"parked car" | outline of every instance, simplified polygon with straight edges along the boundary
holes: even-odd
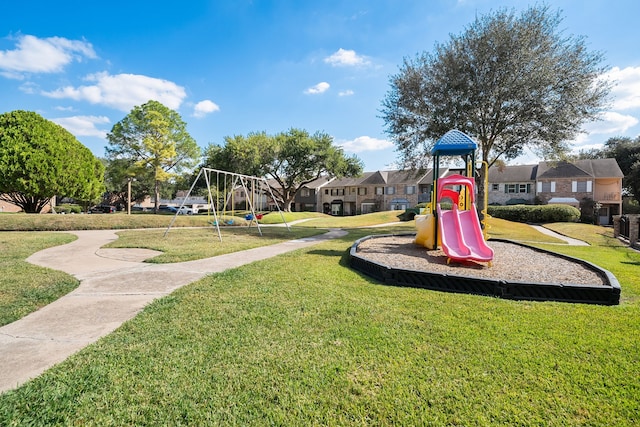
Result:
[[[179,214],[184,214],[189,215],[196,214],[198,213],[198,209],[185,206],[183,206],[177,210]]]
[[[89,210],[89,213],[114,213],[116,212],[116,208],[115,206],[107,205],[98,205],[96,206],[95,206]]]
[[[175,214],[178,210],[176,207],[167,205],[160,205],[158,208],[159,213],[168,213]]]

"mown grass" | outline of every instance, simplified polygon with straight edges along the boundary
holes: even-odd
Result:
[[[173,215],[153,214],[135,214],[129,215],[119,212],[112,214],[70,214],[66,215],[40,214],[26,214],[22,213],[12,214],[0,214],[0,230],[7,231],[58,231],[104,229],[160,228],[167,228],[173,218]],[[200,227],[209,225],[213,218],[206,215],[180,215],[175,219],[174,227]]]
[[[284,222],[290,223],[296,221],[306,219],[311,219],[329,217],[329,216],[321,213],[315,212],[270,212],[262,217],[259,222],[262,224],[280,224]]]
[[[16,390],[0,395],[0,425],[493,425],[600,425],[633,426],[640,421],[639,301],[640,284],[635,280],[622,280],[623,304],[612,307],[547,302],[518,302],[478,296],[383,286],[347,268],[345,253],[355,239],[372,232],[387,230],[352,230],[347,237],[207,277],[149,305],[141,314],[108,336]],[[637,264],[622,264],[622,260],[640,261],[636,253],[618,252],[619,248],[605,235],[601,245],[590,248],[602,267],[613,271],[617,265],[637,273]],[[553,245],[553,249],[570,250],[566,245]],[[601,239],[580,233],[583,239]]]
[[[327,215],[308,221],[298,224],[301,226],[327,228],[347,228],[368,227],[383,224],[399,223],[398,215],[405,211],[384,211],[361,215],[338,217],[334,217]],[[403,224],[406,226],[415,228],[414,221],[409,221]]]
[[[489,218],[488,221],[489,227],[487,231],[490,238],[497,238],[527,243],[539,243],[566,244],[566,241],[550,236],[541,233],[532,227],[524,223],[512,222],[497,218]]]
[[[48,232],[40,233],[1,232],[0,240],[0,326],[10,323],[44,306],[76,288],[80,284],[78,280],[62,272],[36,266],[25,261],[31,254],[46,248],[71,242],[75,239],[73,235]]]
[[[206,258],[274,244],[288,240],[303,238],[323,233],[323,230],[297,227],[260,227],[261,236],[255,224],[252,228],[242,227],[221,227],[221,241],[214,227],[189,229],[180,228],[172,229],[165,235],[165,230],[130,230],[118,232],[119,239],[104,247],[117,248],[144,248],[164,252],[161,254],[146,261],[153,263],[173,263]]]

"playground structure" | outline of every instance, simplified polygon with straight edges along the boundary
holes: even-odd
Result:
[[[255,221],[259,234],[263,236],[259,221],[263,215],[256,212],[258,202],[261,197],[270,197],[272,201],[277,201],[266,178],[246,175],[221,170],[206,168],[201,169],[163,235],[166,236],[196,185],[203,178],[207,188],[207,196],[210,203],[210,211],[213,215],[212,224],[216,229],[219,240],[222,241],[222,236],[220,230],[220,224],[223,219],[218,215],[222,212],[226,213],[228,209],[233,214],[235,207],[234,195],[237,188],[241,188],[244,193],[245,208],[249,213],[244,217],[248,222],[249,229]],[[284,225],[290,230],[278,203],[275,203]],[[235,221],[231,219],[226,221],[226,225],[235,225]],[[215,190],[211,191],[214,185]],[[221,197],[221,188],[223,197]]]
[[[474,179],[476,143],[469,136],[457,130],[451,130],[438,140],[431,151],[434,163],[431,201],[424,215],[415,215],[417,231],[415,242],[429,249],[436,249],[440,246],[447,257],[447,262],[468,260],[486,262],[490,267],[494,254],[493,249],[486,244],[486,234],[482,229],[476,208],[475,199],[475,183]],[[461,156],[465,163],[465,172],[466,176],[458,174],[440,178],[440,156]],[[449,210],[443,209],[442,201],[449,198],[453,207]]]
[[[430,205],[425,209],[424,215],[416,215],[417,233],[366,236],[355,242],[349,251],[349,264],[352,268],[389,286],[411,287],[448,292],[476,294],[514,300],[547,301],[609,305],[620,304],[621,287],[613,274],[591,263],[521,243],[493,238],[493,248],[486,245],[486,221],[482,231],[475,204],[475,183],[474,179],[476,143],[462,132],[451,130],[437,141],[432,151],[434,158],[433,182]],[[463,156],[466,176],[459,174],[440,177],[439,156]],[[450,260],[487,262],[491,266],[495,247],[502,262],[492,268],[460,268],[456,265],[450,265]],[[597,274],[598,279],[589,283],[567,280],[566,270],[577,266],[584,270],[573,270],[575,277],[586,277],[585,271]],[[535,273],[543,270],[552,275],[550,266],[558,267],[556,278],[541,280]],[[415,243],[433,250],[440,246],[447,257],[446,263],[440,253],[421,250]],[[445,199],[451,199],[451,210],[444,209]],[[560,262],[567,262],[573,266],[559,267]],[[484,219],[488,216],[485,196]],[[527,277],[520,275],[524,271],[534,274]],[[414,244],[404,244],[403,237]],[[527,268],[522,267],[523,260],[528,263]],[[367,244],[377,240],[372,245],[367,250]]]

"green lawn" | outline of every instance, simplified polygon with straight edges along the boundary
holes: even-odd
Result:
[[[79,285],[79,281],[65,273],[36,266],[25,261],[31,254],[46,248],[71,242],[75,239],[74,235],[48,232],[29,233],[17,232],[1,232],[0,240],[0,326],[10,323],[46,305],[73,290]]]
[[[404,211],[385,211],[373,213],[353,216],[335,217],[327,215],[299,224],[302,226],[328,228],[351,228],[376,226],[382,224],[398,223],[398,215]],[[403,224],[410,227],[415,230],[415,225],[413,221],[409,221]]]
[[[8,214],[0,214],[0,230],[7,231],[48,231],[55,230],[60,231],[98,229],[120,229],[143,228],[167,228],[174,215],[162,214],[135,214],[129,215],[119,212],[112,214],[69,214],[65,215],[41,214],[26,214],[22,213]],[[176,219],[174,226],[207,226],[214,218],[206,215],[179,215]]]
[[[374,232],[391,232],[397,228],[353,230],[346,237],[207,277],[155,302],[121,328],[16,390],[0,395],[0,425],[449,425],[574,425],[631,426],[640,423],[640,310],[638,274],[640,270],[640,254],[620,246],[605,228],[574,224],[562,229],[565,234],[591,241],[594,247],[547,246],[569,254],[581,249],[585,258],[617,274],[622,287],[622,303],[614,307],[546,302],[518,302],[479,296],[384,286],[347,268],[346,252],[355,239]]]
[[[221,241],[214,227],[202,228],[172,229],[165,235],[165,229],[143,230],[127,230],[117,232],[120,238],[104,247],[117,248],[142,248],[151,249],[163,252],[163,254],[147,260],[152,263],[170,263],[201,259],[258,247],[266,246],[289,240],[307,237],[324,233],[327,230],[295,227],[261,227],[261,236],[255,224],[251,228],[243,227],[221,227]]]

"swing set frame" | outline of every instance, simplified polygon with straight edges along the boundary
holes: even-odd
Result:
[[[270,197],[274,202],[285,226],[289,232],[290,228],[284,217],[283,213],[266,178],[240,174],[221,170],[203,167],[194,180],[189,190],[167,228],[163,236],[166,237],[168,233],[199,180],[204,177],[207,188],[207,193],[210,204],[209,212],[212,212],[214,217],[213,225],[215,226],[219,240],[222,242],[222,238],[220,230],[220,223],[218,215],[221,212],[215,206],[219,204],[220,198],[220,186],[221,176],[224,183],[224,195],[223,212],[226,212],[229,201],[232,203],[232,213],[234,208],[233,203],[233,195],[237,187],[242,187],[246,196],[246,202],[251,213],[251,218],[249,224],[249,229],[254,221],[261,237],[262,231],[256,215],[255,196],[266,195]],[[215,184],[215,200],[212,192],[211,184]],[[227,192],[227,182],[228,178],[231,185]],[[215,182],[212,181],[213,175],[215,173]]]

